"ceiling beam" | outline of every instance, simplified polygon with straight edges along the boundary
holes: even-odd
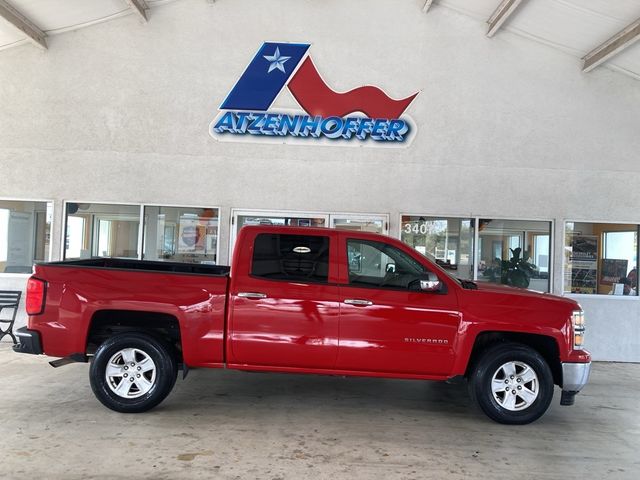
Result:
[[[524,0],[503,0],[496,9],[487,22],[489,26],[486,36],[491,38],[500,28],[504,23],[515,11],[522,2]]]
[[[145,1],[146,0],[125,0],[138,16],[146,23],[148,20],[146,12],[149,8]]]
[[[431,7],[433,3],[433,0],[425,0],[424,6],[422,7],[422,11],[423,13],[427,13]]]
[[[0,0],[0,18],[2,18],[26,35],[28,40],[40,48],[47,49],[46,39],[45,41],[46,34],[35,25],[31,21],[10,5],[4,0]]]
[[[586,73],[592,70],[598,66],[629,47],[640,39],[640,18],[600,45],[583,57],[583,67],[582,71]]]

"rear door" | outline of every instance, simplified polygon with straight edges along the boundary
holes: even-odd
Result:
[[[230,295],[229,338],[229,363],[259,366],[271,366],[327,369],[334,368],[338,350],[339,311],[337,277],[337,261],[329,261],[337,256],[336,244],[337,234],[329,230],[310,230],[306,232],[296,229],[288,233],[278,233],[289,229],[268,230],[246,227],[248,232],[240,236],[238,247],[244,250],[237,255],[236,267],[241,271],[233,273]]]
[[[456,335],[461,317],[458,308],[455,288],[442,276],[440,281],[445,281],[445,289],[437,293],[420,291],[417,283],[428,269],[415,257],[399,246],[376,240],[362,239],[345,232],[340,235],[340,262],[347,266],[341,279],[340,297],[341,305],[339,354],[336,369],[407,374],[442,375],[450,372],[453,364]]]

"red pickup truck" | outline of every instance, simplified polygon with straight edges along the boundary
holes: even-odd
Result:
[[[551,295],[457,279],[434,262],[396,239],[375,234],[320,228],[249,226],[240,230],[231,267],[104,258],[37,264],[27,284],[26,310],[29,316],[27,327],[18,330],[17,352],[55,356],[54,367],[74,361],[90,361],[90,382],[95,395],[105,406],[120,412],[143,412],[159,404],[172,390],[179,370],[201,367],[261,371],[434,380],[467,379],[471,397],[490,418],[501,423],[524,424],[536,420],[548,409],[556,384],[562,388],[561,404],[569,406],[589,378],[590,354],[583,349],[584,315],[576,301]]]

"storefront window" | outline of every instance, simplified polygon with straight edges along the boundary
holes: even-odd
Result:
[[[70,203],[66,205],[65,259],[78,258],[105,257],[138,258],[138,242],[140,223],[140,207],[136,205],[126,205],[83,203]]]
[[[548,292],[550,288],[550,248],[551,222],[538,221],[485,219],[479,219],[478,272],[477,280]]]
[[[168,261],[186,263],[216,264],[217,260],[219,217],[218,209],[212,208],[177,207],[144,206],[144,247],[143,260]]]
[[[433,257],[443,267],[456,271],[455,276],[464,279],[473,279],[473,261],[474,219],[464,218],[431,217],[421,216],[406,216],[401,217],[401,240],[425,255]]]
[[[52,203],[46,202],[0,200],[0,273],[32,273],[33,262],[49,260],[50,248],[50,229],[52,217]]]
[[[638,296],[637,280],[638,234],[639,225],[631,224],[620,224],[573,222],[566,222],[565,230],[564,260],[565,264],[564,279],[564,293]]]

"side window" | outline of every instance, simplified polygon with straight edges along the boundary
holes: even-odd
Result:
[[[279,234],[259,234],[255,239],[251,271],[252,275],[269,279],[310,282],[328,282],[329,258],[329,238],[324,236],[314,236]]]
[[[347,253],[349,273],[349,284],[356,286],[368,286],[409,289],[411,283],[421,278],[427,271],[421,264],[398,248],[381,242],[349,239],[347,243]]]

